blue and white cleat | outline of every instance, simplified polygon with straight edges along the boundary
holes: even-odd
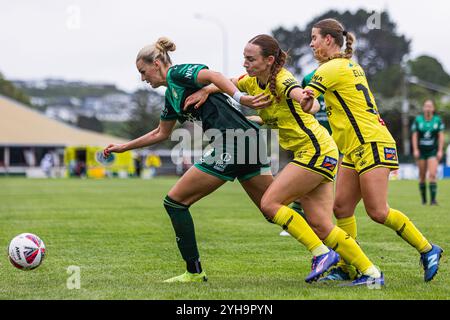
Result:
[[[425,253],[421,254],[420,263],[422,264],[424,271],[424,281],[427,282],[431,281],[434,278],[438,271],[440,259],[442,255],[443,251],[443,249],[436,245],[432,244],[432,249],[429,251]]]
[[[352,280],[349,274],[350,273],[345,272],[341,267],[336,267],[331,269],[330,273],[326,276],[318,280],[319,282],[336,281],[348,281]]]
[[[382,285],[383,287],[385,283],[384,279],[384,275],[382,272],[380,278],[374,278],[370,276],[366,275],[363,275],[358,278],[350,283],[346,284],[341,285],[343,286],[366,286],[370,288],[381,288]]]
[[[338,263],[340,259],[339,254],[334,251],[330,249],[328,253],[318,256],[313,257],[312,262],[311,271],[309,275],[305,279],[306,282],[310,283],[317,280],[318,278],[330,269],[330,268]]]

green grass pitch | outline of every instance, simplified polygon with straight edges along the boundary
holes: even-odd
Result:
[[[390,205],[406,213],[429,240],[442,246],[445,251],[438,276],[430,283],[423,283],[423,272],[419,264],[419,254],[389,229],[369,220],[360,204],[357,211],[358,239],[365,252],[385,272],[386,286],[380,290],[365,287],[349,288],[317,283],[308,284],[303,281],[310,268],[310,255],[303,246],[290,237],[279,237],[280,227],[267,223],[250,201],[238,183],[229,183],[211,195],[191,207],[203,266],[209,277],[208,283],[166,284],[161,281],[184,272],[185,266],[177,249],[170,220],[162,205],[163,198],[175,182],[176,178],[92,180],[61,179],[35,180],[19,178],[0,178],[0,247],[5,250],[0,259],[0,299],[207,299],[229,300],[240,299],[444,299],[450,299],[450,276],[448,258],[450,251],[450,180],[440,181],[438,185],[439,207],[421,206],[419,198],[417,181],[393,181],[390,185]],[[26,272],[14,268],[7,259],[6,249],[12,237],[23,232],[35,233],[43,239],[47,247],[47,257],[39,268]],[[80,288],[71,290],[67,288],[68,266],[80,267]]]

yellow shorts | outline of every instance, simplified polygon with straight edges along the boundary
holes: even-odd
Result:
[[[330,139],[328,143],[319,147],[315,149],[300,150],[294,153],[294,158],[291,163],[299,166],[310,171],[317,173],[321,175],[329,181],[333,182],[337,172],[339,156],[339,152],[334,140]]]
[[[379,167],[385,167],[394,170],[399,168],[396,146],[396,143],[369,142],[358,147],[348,154],[344,155],[342,162],[342,166],[348,168],[356,170],[360,175],[372,169]]]

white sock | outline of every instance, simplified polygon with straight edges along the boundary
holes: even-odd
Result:
[[[363,274],[371,277],[376,279],[381,277],[381,274],[379,270],[376,266],[372,265],[364,272],[363,273]]]

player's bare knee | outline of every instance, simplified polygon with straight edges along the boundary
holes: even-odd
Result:
[[[370,218],[374,221],[381,224],[384,224],[386,220],[388,214],[389,208],[376,208],[372,209],[366,209],[367,212]]]
[[[276,204],[267,197],[262,196],[264,197],[261,200],[260,209],[263,214],[268,221],[270,221],[275,217],[276,213]]]
[[[339,202],[335,201],[333,205],[333,212],[336,218],[340,219],[341,218],[345,218],[352,214],[353,214],[354,209],[350,208],[349,206],[342,202]]]

